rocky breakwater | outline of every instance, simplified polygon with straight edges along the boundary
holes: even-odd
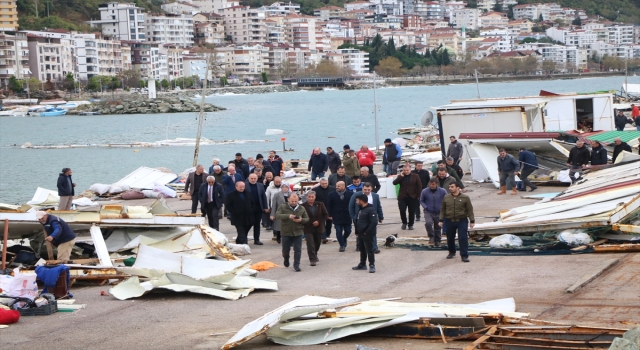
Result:
[[[289,85],[258,85],[254,86],[244,86],[230,87],[206,89],[205,92],[205,96],[235,94],[264,94],[278,92],[289,92],[298,90]],[[202,90],[181,90],[183,91],[178,91],[166,93],[168,95],[175,95],[183,97],[187,97],[196,98],[201,96]]]
[[[173,113],[200,112],[200,104],[189,98],[184,97],[164,96],[154,99],[150,99],[146,97],[129,94],[121,99],[117,99],[95,102],[89,105],[82,105],[75,109],[69,110],[68,114],[80,114],[88,112],[103,114],[140,114]],[[204,106],[204,112],[213,112],[221,110],[225,110],[225,108],[205,103]]]

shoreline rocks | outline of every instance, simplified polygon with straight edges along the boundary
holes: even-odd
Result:
[[[130,94],[124,98],[97,102],[90,105],[82,105],[77,108],[69,110],[68,115],[76,115],[86,112],[90,112],[102,114],[143,114],[200,112],[200,104],[188,97],[170,96],[161,96],[154,99],[150,99],[143,95],[135,94]],[[204,103],[204,112],[213,112],[222,110],[226,110],[226,108]]]

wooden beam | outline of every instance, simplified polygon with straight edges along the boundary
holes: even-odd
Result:
[[[66,262],[59,260],[46,260],[46,264],[51,265],[59,264],[63,263],[70,264],[83,264],[98,263],[100,259],[92,258],[90,259],[78,259],[70,260]]]
[[[43,230],[45,239],[45,244],[47,249],[48,259],[49,260],[54,260],[53,249],[52,243],[46,240],[46,239],[48,236],[46,230]]]
[[[496,326],[492,326],[487,332],[485,335],[479,338],[470,345],[464,348],[463,350],[474,350],[480,344],[484,342],[497,332],[498,327]]]

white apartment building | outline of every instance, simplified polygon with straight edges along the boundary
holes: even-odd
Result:
[[[352,2],[345,2],[344,7],[346,11],[361,10],[374,10],[375,8],[375,4],[371,2],[367,1],[356,1]]]
[[[283,43],[286,41],[285,32],[284,26],[277,21],[269,20],[271,19],[266,19],[264,23],[265,23],[266,37],[267,35],[267,42],[276,43]]]
[[[235,6],[226,8],[220,10],[219,13],[225,17],[224,24],[226,35],[231,36],[234,44],[263,43],[267,41],[265,21],[266,17],[265,12],[257,9],[252,9],[248,6]]]
[[[17,0],[2,0],[0,3],[0,31],[14,31],[18,30],[18,19],[17,4]]]
[[[155,15],[149,14],[145,17],[146,37],[147,41],[163,45],[174,45],[182,47],[189,47],[194,45],[194,23],[192,15],[178,14]]]
[[[402,16],[404,13],[404,2],[401,0],[371,0],[370,2],[376,6],[374,10],[376,14],[386,14],[390,16]]]
[[[162,54],[166,55],[167,69],[167,75],[169,80],[173,80],[178,78],[185,77],[184,70],[183,57],[184,53],[184,49],[177,46],[165,46],[160,50]]]
[[[258,10],[264,11],[267,17],[276,16],[285,16],[292,13],[300,13],[300,5],[295,3],[289,2],[276,2],[269,5],[263,6],[258,8]]]
[[[205,57],[188,56],[183,57],[184,75],[188,77],[189,76],[198,76],[199,80],[202,81],[206,79],[211,79],[212,77],[207,74],[207,61]]]
[[[480,27],[504,27],[508,26],[509,20],[505,13],[495,12],[490,12],[480,16]]]
[[[324,21],[328,21],[332,19],[338,19],[342,17],[347,11],[343,8],[335,6],[326,6],[314,10],[314,16],[319,17],[319,19]]]
[[[570,67],[577,69],[586,69],[587,67],[588,52],[586,49],[578,48],[575,46],[551,45],[546,45],[544,46],[540,45],[539,48],[543,61],[548,60],[555,62],[557,67],[561,69],[567,69]]]
[[[201,12],[200,7],[196,5],[189,1],[174,1],[176,2],[166,3],[161,5],[162,10],[168,13],[175,14],[189,14],[193,15],[197,13]]]
[[[29,78],[31,75],[29,64],[29,51],[26,33],[17,32],[15,35],[0,33],[0,86],[4,86],[6,89],[8,80],[11,76],[15,76],[18,79]]]
[[[222,9],[235,6],[239,6],[240,2],[239,1],[217,0],[191,0],[190,2],[194,5],[198,6],[201,12],[210,13],[220,13],[219,11]]]
[[[633,44],[634,40],[634,25],[628,25],[614,24],[612,25],[605,26],[608,35],[607,42],[620,45],[629,44]]]
[[[334,63],[339,67],[348,69],[352,71],[353,76],[364,77],[369,76],[369,60],[368,53],[355,49],[339,49],[325,52],[322,59],[327,59]]]
[[[103,35],[116,38],[120,40],[131,40],[133,41],[145,39],[144,27],[145,15],[144,9],[135,5],[134,3],[126,3],[110,2],[108,3],[99,5],[100,16],[100,20],[87,21],[89,25],[100,27]]]
[[[311,16],[297,15],[290,15],[285,17],[284,26],[286,42],[293,46],[293,48],[297,48],[303,50],[316,50],[316,18]]]
[[[606,55],[612,57],[616,57],[624,59],[630,59],[638,56],[634,56],[634,49],[633,45],[619,45],[611,43],[601,42],[595,42],[590,45],[590,49],[592,53],[596,53],[601,58]]]
[[[453,11],[458,9],[462,9],[466,7],[466,2],[462,1],[449,1],[444,4],[445,8],[444,17],[449,19],[453,16]]]
[[[82,33],[72,35],[73,41],[75,46],[74,71],[78,80],[86,80],[98,75],[111,76],[115,76],[124,70],[124,59],[121,44],[119,40],[107,40],[94,34]]]
[[[465,8],[461,9],[452,10],[452,14],[450,19],[450,23],[454,25],[455,28],[463,28],[474,30],[478,29],[480,26],[480,20],[481,10],[477,9],[469,8]]]
[[[506,52],[513,51],[514,42],[516,36],[507,28],[492,28],[485,30],[480,29],[480,37],[485,38],[491,38],[496,40],[494,41],[490,41],[496,50],[502,52]]]
[[[414,14],[415,9],[414,6],[415,6],[416,0],[402,0],[403,4],[403,14]]]
[[[518,20],[522,19],[526,19],[537,20],[542,16],[543,20],[550,20],[551,6],[547,4],[537,4],[529,4],[517,5],[513,7],[513,11],[514,19]]]
[[[429,20],[442,20],[445,16],[445,7],[442,3],[434,1],[430,1],[426,2],[417,2],[413,8],[417,10],[413,13],[420,14],[417,11],[419,7],[418,4],[422,4],[426,7],[426,11],[425,15],[420,17]]]
[[[489,12],[494,10],[493,9],[496,4],[497,0],[478,0],[477,3],[477,8],[485,12]]]
[[[123,52],[130,52],[131,62],[131,68],[134,69],[139,70],[142,78],[146,80],[147,79],[161,80],[160,68],[161,68],[159,44],[157,44],[146,42],[122,41],[121,43]],[[166,65],[166,59],[164,61]]]
[[[218,53],[224,54],[224,62],[226,65],[226,70],[234,75],[239,79],[255,78],[263,72],[267,72],[267,65],[268,49],[260,45],[253,46],[242,46],[232,47],[234,46],[219,48]]]
[[[32,76],[43,82],[49,81],[54,82],[61,81],[69,71],[73,73],[73,63],[71,39],[52,36],[47,36],[30,33],[26,33],[29,52],[29,65]]]
[[[581,29],[579,30],[570,30],[565,28],[561,28],[551,27],[546,30],[546,35],[552,39],[560,42],[566,45],[575,46],[582,48],[587,48],[591,44],[597,41],[597,35],[590,30]]]

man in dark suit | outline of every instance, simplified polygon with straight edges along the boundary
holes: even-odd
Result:
[[[200,201],[203,212],[203,216],[206,214],[208,221],[210,227],[219,230],[219,212],[224,202],[225,196],[222,186],[215,181],[215,177],[210,175],[206,178],[207,182],[202,184],[198,192],[199,201]]]
[[[307,249],[311,267],[316,265],[319,260],[317,254],[321,244],[322,235],[324,232],[325,222],[328,216],[328,213],[324,204],[316,200],[316,193],[313,191],[309,191],[306,197],[306,201],[303,205],[309,216],[309,221],[304,224],[304,233],[306,237]]]
[[[336,230],[336,236],[340,245],[339,251],[342,252],[346,251],[347,240],[352,230],[351,226],[352,222],[349,212],[349,203],[353,192],[348,191],[343,181],[336,182],[336,191],[329,193],[327,203],[327,208],[330,221],[331,219]]]
[[[326,209],[327,206],[328,194],[335,191],[335,187],[328,184],[328,180],[326,178],[322,178],[317,186],[315,186],[311,189],[316,193],[316,201],[323,203]],[[322,243],[324,244],[328,243],[328,238],[330,237],[332,228],[332,221],[328,219],[325,222],[325,230],[322,237]]]
[[[206,178],[210,175],[204,171],[204,165],[198,164],[194,172],[189,173],[185,184],[185,188],[184,192],[191,194],[192,204],[191,213],[195,214],[198,206],[198,198],[199,190],[201,185],[206,182]],[[201,207],[201,212],[204,213],[204,208]]]
[[[377,193],[373,192],[373,185],[368,182],[364,184],[362,191],[357,192],[351,197],[349,205],[349,212],[352,219],[355,225],[361,207],[356,203],[356,199],[359,195],[363,194],[367,196],[368,203],[371,204],[376,211],[378,218],[379,224],[384,220],[384,216],[379,196]],[[373,250],[376,254],[380,253],[376,236],[373,239]]]
[[[247,160],[243,158],[241,153],[236,153],[235,155],[235,159],[230,162],[231,163],[235,166],[237,171],[242,174],[243,178],[247,178],[250,174],[251,173],[249,164]]]
[[[400,185],[397,198],[402,224],[402,230],[406,229],[408,223],[408,229],[413,230],[415,215],[415,210],[418,208],[416,204],[419,200],[422,189],[420,178],[417,174],[411,172],[411,168],[409,164],[405,164],[402,171],[393,182],[394,185]],[[407,221],[407,208],[409,213],[409,217]]]
[[[222,184],[226,195],[230,193],[235,190],[235,185],[239,182],[244,182],[244,177],[240,173],[236,172],[236,169],[234,165],[229,165],[227,170],[227,174],[223,176]]]
[[[225,206],[230,215],[231,224],[236,227],[237,233],[236,244],[248,244],[247,238],[247,234],[253,222],[253,210],[252,201],[249,194],[245,190],[245,182],[240,181],[235,184],[235,189],[225,198]]]
[[[265,192],[264,185],[258,181],[258,177],[255,173],[250,175],[245,183],[246,190],[252,203],[252,211],[250,215],[252,215],[252,221],[251,226],[253,226],[254,240],[254,245],[264,245],[259,239],[261,225],[262,213],[267,213],[269,209]]]

